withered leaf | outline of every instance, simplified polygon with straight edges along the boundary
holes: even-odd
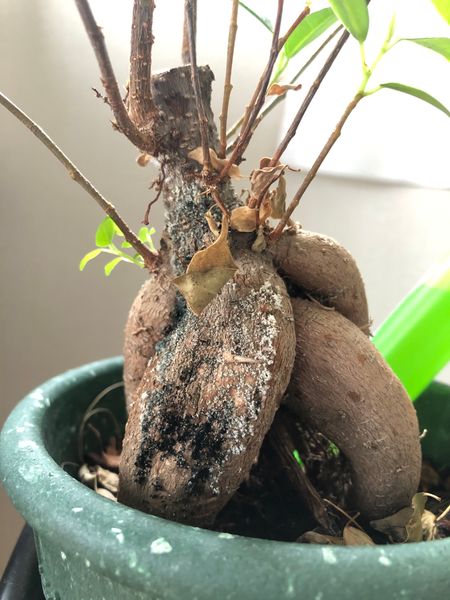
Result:
[[[117,494],[118,490],[119,482],[119,476],[118,474],[103,468],[97,465],[96,471],[98,482],[102,487],[108,490],[113,494]]]
[[[346,546],[374,545],[375,544],[368,534],[361,530],[349,524],[344,527],[343,534],[343,541]]]
[[[260,166],[260,168],[253,171],[250,178],[251,190],[251,195],[256,198],[258,198],[269,189],[269,188],[278,178],[281,175],[287,166],[283,164],[279,164],[271,167],[267,166]],[[260,165],[266,165],[268,160],[264,158],[261,161]]]
[[[96,490],[97,494],[98,494],[112,501],[117,502],[117,499],[115,495],[108,490],[104,488],[99,488]]]
[[[228,218],[223,216],[221,232],[217,240],[207,248],[198,252],[193,256],[185,274],[174,279],[174,283],[178,288],[185,298],[192,312],[199,315],[221,290],[226,283],[232,278],[237,268],[230,251],[228,243]]]
[[[298,538],[297,542],[304,543],[316,544],[337,545],[343,545],[343,539],[338,537],[323,534],[313,531],[308,531],[303,534]]]
[[[264,234],[263,227],[260,227],[258,230],[257,236],[255,240],[252,245],[252,250],[255,252],[260,253],[265,249],[267,245],[266,240]]]
[[[210,148],[210,156],[211,164],[215,171],[220,172],[223,168],[228,162],[228,159],[224,158],[224,159],[218,157],[214,149]],[[188,157],[202,165],[203,165],[203,151],[202,147],[198,147],[188,153]],[[243,178],[238,165],[233,164],[229,171],[229,176],[234,179],[239,179]]]
[[[422,528],[422,516],[424,512],[427,499],[424,493],[420,492],[415,494],[412,500],[413,513],[410,520],[406,525],[407,537],[407,542],[417,542],[422,541],[423,537]]]
[[[437,529],[436,520],[436,516],[430,511],[424,510],[421,521],[423,539],[426,541],[430,541],[436,538]]]
[[[301,89],[302,85],[300,84],[283,84],[273,83],[269,88],[266,95],[268,96],[273,95],[279,96],[284,95],[287,91],[292,90],[298,91],[297,90]]]
[[[230,218],[230,224],[231,228],[237,231],[242,232],[251,232],[256,230],[256,209],[246,206],[242,206],[232,210]]]
[[[393,542],[401,543],[407,541],[407,535],[406,526],[413,515],[414,511],[412,507],[407,507],[385,518],[372,521],[369,523],[374,529],[388,536],[389,539]]]
[[[270,197],[271,209],[271,216],[275,219],[281,219],[286,211],[286,207],[285,203],[286,199],[286,178],[282,175],[279,177],[277,189],[272,193]]]

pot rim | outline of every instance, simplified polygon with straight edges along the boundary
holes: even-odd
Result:
[[[332,579],[336,585],[348,585],[348,577],[369,570],[373,580],[385,578],[389,566],[394,572],[400,567],[410,573],[423,570],[423,578],[429,576],[430,563],[436,573],[446,573],[450,552],[450,538],[431,542],[384,546],[351,547],[308,545],[250,538],[214,532],[165,520],[107,500],[77,481],[59,466],[46,450],[43,428],[44,414],[60,401],[66,391],[96,377],[121,368],[122,358],[114,357],[91,363],[58,375],[32,391],[16,406],[4,425],[0,438],[0,474],[5,487],[15,506],[39,537],[60,546],[62,561],[67,554],[79,554],[88,566],[134,588],[139,589],[177,578],[186,585],[178,591],[211,598],[224,593],[214,589],[218,571],[222,580],[226,578],[230,586],[242,585],[241,573],[258,571],[256,579],[268,593],[279,594],[281,590],[305,589],[307,571],[313,569],[315,577]],[[193,581],[192,572],[199,574],[198,582]]]

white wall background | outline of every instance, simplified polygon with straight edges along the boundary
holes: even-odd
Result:
[[[120,352],[123,323],[144,274],[128,265],[120,265],[110,278],[103,277],[101,260],[91,263],[81,275],[77,267],[80,257],[93,246],[94,231],[102,216],[93,201],[71,180],[52,156],[11,116],[0,109],[0,274],[1,280],[0,329],[2,342],[0,368],[2,391],[0,424],[13,406],[28,390],[55,374],[76,365]],[[89,89],[100,85],[95,62],[73,2],[57,0],[0,0],[0,87],[50,134],[137,229],[151,193],[147,188],[156,173],[135,166],[136,150],[109,126],[109,110]],[[449,250],[450,200],[448,191],[323,175],[312,185],[296,215],[305,227],[334,236],[354,253],[365,279],[374,323],[379,324],[433,261]],[[364,121],[363,109],[355,115],[353,129],[345,133],[333,153],[337,172],[349,156],[368,157],[371,164],[398,153],[388,116],[394,108],[374,97],[371,104],[379,106],[377,116]],[[231,120],[236,119],[249,98],[267,55],[268,33],[243,12],[238,41]],[[217,115],[223,76],[229,2],[199,0],[199,62],[209,62],[216,74],[214,108]],[[92,0],[92,6],[104,31],[119,81],[126,82],[131,0]],[[182,0],[159,1],[157,6],[155,68],[179,65]],[[430,147],[449,140],[448,122],[442,116],[437,132],[428,133],[433,111],[425,108],[413,125],[407,125],[408,145],[423,137],[415,146],[420,166],[428,161]],[[249,151],[245,170],[248,174],[260,156],[271,154],[279,137],[282,112],[278,111],[261,129]],[[0,572],[16,537],[20,521],[1,490],[0,519]],[[429,181],[430,185],[448,176],[448,151],[443,165]],[[161,231],[162,206],[154,206],[152,222]],[[372,142],[380,123],[384,124],[378,138],[388,144],[376,151]],[[356,152],[354,135],[373,125]],[[405,106],[418,101],[405,99],[393,121],[400,122]],[[258,0],[267,15],[274,9],[272,0]],[[298,187],[298,176],[290,174],[288,184],[292,192]],[[302,152],[310,143],[302,145],[301,164],[307,164],[310,157]],[[427,66],[432,86],[438,77]],[[292,15],[298,3],[285,2]],[[373,8],[385,0],[373,0]]]

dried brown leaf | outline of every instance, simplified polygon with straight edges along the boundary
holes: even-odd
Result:
[[[108,490],[104,488],[99,488],[96,490],[97,494],[98,494],[112,501],[117,502],[117,498],[113,493]]]
[[[232,278],[237,267],[231,254],[228,243],[228,219],[224,215],[220,234],[217,240],[207,248],[198,252],[193,256],[185,274],[173,280],[176,285],[185,298],[190,308],[195,314],[199,315],[221,290],[226,283]]]
[[[286,202],[286,182],[285,178],[282,174],[279,178],[278,183],[277,189],[272,193],[270,198],[271,206],[271,214],[272,218],[277,219],[281,219],[286,211],[285,200]]]
[[[142,153],[137,157],[136,161],[139,166],[144,167],[149,163],[151,159],[151,155],[150,155],[146,153]]]
[[[422,532],[422,539],[426,541],[430,541],[436,538],[437,530],[436,520],[436,516],[430,511],[424,510],[421,520]]]
[[[260,253],[266,248],[267,244],[264,234],[263,227],[260,227],[258,230],[257,236],[255,240],[252,245],[252,250],[255,252]]]
[[[343,545],[343,539],[339,537],[332,536],[323,534],[313,531],[308,531],[303,534],[298,538],[297,542],[304,543],[316,544],[337,545]]]
[[[427,499],[424,493],[420,492],[415,494],[412,500],[413,515],[411,517],[410,521],[406,524],[407,538],[406,542],[417,542],[422,541],[423,537],[422,528],[422,516],[424,512]]]
[[[269,189],[272,184],[276,181],[286,168],[285,164],[280,164],[271,167],[267,166],[261,166],[253,171],[250,177],[251,191],[251,197],[258,198]],[[266,159],[262,159],[260,164],[262,165],[266,164]]]
[[[96,466],[96,473],[98,481],[100,485],[114,494],[117,494],[118,490],[119,482],[119,476],[118,474],[103,468],[99,466]]]
[[[349,524],[344,527],[343,533],[343,537],[344,545],[349,546],[374,545],[375,544],[368,534],[361,530]]]
[[[78,472],[79,477],[81,482],[92,488],[95,488],[97,479],[97,476],[95,472],[92,472],[87,464],[83,464],[80,468]]]
[[[371,521],[370,524],[374,529],[388,536],[389,539],[393,542],[401,543],[407,541],[408,536],[406,526],[412,518],[414,511],[412,507],[406,507],[388,517],[382,519]]]
[[[211,164],[215,171],[220,172],[227,163],[228,165],[228,159],[224,158],[224,159],[219,158],[213,148],[209,148]],[[203,151],[202,147],[198,147],[188,153],[188,157],[202,165],[203,165]],[[243,178],[238,165],[233,164],[230,169],[228,174],[231,178],[235,179],[239,179]]]
[[[244,206],[233,209],[230,216],[230,227],[235,230],[241,232],[251,232],[256,230],[256,217],[257,213],[255,208],[251,208],[247,206]]]
[[[279,96],[284,95],[287,91],[292,90],[296,91],[302,88],[302,84],[283,84],[273,83],[269,88],[266,95],[268,96],[273,95]]]

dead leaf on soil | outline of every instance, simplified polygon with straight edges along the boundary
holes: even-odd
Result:
[[[279,96],[284,95],[287,91],[291,90],[298,91],[303,86],[300,84],[283,84],[273,83],[269,88],[266,95],[268,96],[273,95]]]
[[[224,286],[233,276],[237,268],[228,246],[228,218],[223,216],[221,232],[217,240],[207,248],[198,252],[193,256],[185,274],[174,279],[174,283],[178,288],[185,298],[192,312],[199,315],[221,290]]]
[[[300,536],[297,541],[301,543],[319,544],[332,545],[343,545],[344,543],[343,539],[339,537],[329,535],[321,534],[317,532],[313,531],[308,531]]]
[[[224,158],[224,159],[218,157],[214,149],[210,148],[210,156],[211,164],[215,171],[219,172],[222,171],[223,167],[228,163],[228,159]],[[202,165],[203,165],[203,151],[202,147],[198,147],[188,153],[188,157]],[[231,178],[235,179],[239,179],[243,178],[238,165],[233,164],[230,169],[228,174]]]
[[[437,533],[436,516],[430,511],[424,510],[421,521],[422,527],[423,541],[430,541],[435,539]]]
[[[382,519],[371,522],[371,526],[378,531],[387,535],[390,540],[394,542],[418,542],[428,538],[426,536],[430,534],[431,520],[427,513],[430,511],[425,511],[425,506],[428,494],[421,492],[414,495],[412,500],[411,507],[404,508],[390,516]]]
[[[346,546],[376,545],[367,533],[349,524],[344,527],[343,534],[343,541]]]
[[[112,501],[117,502],[117,497],[112,493],[108,490],[104,488],[99,488],[96,490],[97,494],[98,494]]]

